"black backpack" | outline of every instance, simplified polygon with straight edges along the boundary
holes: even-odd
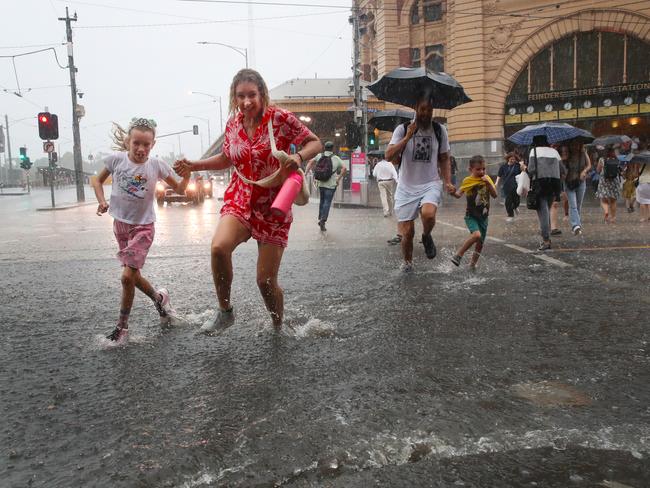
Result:
[[[619,163],[618,159],[610,158],[605,160],[604,164],[603,173],[603,177],[606,179],[616,179],[619,175]]]
[[[328,156],[323,153],[318,161],[317,161],[313,171],[315,179],[319,181],[328,181],[331,177],[333,173],[333,166],[331,156]]]

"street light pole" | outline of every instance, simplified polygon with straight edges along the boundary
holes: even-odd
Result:
[[[211,97],[216,104],[217,100],[219,104],[219,112],[220,130],[220,134],[223,134],[223,126],[222,105],[222,101],[221,96],[215,96],[215,95],[203,92],[193,91],[188,92],[191,94],[196,94]]]
[[[66,23],[66,32],[68,52],[68,63],[72,100],[72,117],[73,139],[73,152],[76,186],[77,202],[84,202],[85,200],[83,181],[83,166],[81,150],[79,121],[80,117],[80,107],[77,103],[77,91],[75,75],[78,69],[74,66],[73,49],[72,32],[71,21],[77,21],[77,15],[70,17],[68,11],[66,6],[66,17],[57,19]]]
[[[199,41],[198,44],[209,45],[218,45],[229,48],[237,52],[245,58],[245,67],[248,68],[248,49],[217,42],[207,41]]]

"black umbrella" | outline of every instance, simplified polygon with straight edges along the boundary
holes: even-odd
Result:
[[[372,118],[368,120],[368,123],[379,130],[392,131],[399,125],[406,122],[409,122],[415,118],[415,112],[398,109],[394,110],[385,110],[376,112]]]
[[[625,135],[607,135],[601,136],[593,140],[592,145],[601,146],[618,145],[629,142],[632,142],[631,138]]]
[[[424,96],[429,96],[434,108],[449,109],[471,101],[458,81],[446,73],[429,71],[424,68],[397,68],[388,73],[375,82],[366,87],[381,100],[415,108],[418,99]]]

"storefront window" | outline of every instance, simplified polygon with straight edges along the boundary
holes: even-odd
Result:
[[[426,61],[425,59],[426,68],[429,70],[439,72],[444,71],[444,45],[440,44],[436,44],[438,45],[427,46],[425,51]]]
[[[625,37],[619,34],[607,32],[601,32],[601,81],[603,86],[617,85],[623,83],[625,47]]]
[[[577,69],[577,88],[588,87],[593,87],[597,86],[598,80],[598,47],[599,41],[597,32],[587,32],[579,35],[577,45],[577,58],[578,62]]]
[[[421,66],[420,49],[418,48],[412,48],[411,51],[411,67],[412,67],[416,68]]]
[[[549,47],[538,54],[530,63],[531,75],[531,92],[534,93],[546,92],[550,90],[551,51]]]
[[[415,0],[411,8],[410,14],[411,20],[411,24],[418,24],[420,19],[419,10],[419,0]]]
[[[442,4],[439,2],[425,1],[424,8],[424,17],[426,22],[438,21],[442,19]]]
[[[650,63],[648,60],[648,54],[650,51],[650,45],[647,43],[635,38],[628,36],[627,39],[627,83],[632,83],[647,82],[650,78]]]
[[[554,90],[566,90],[573,89],[574,85],[574,58],[575,54],[574,43],[575,41],[574,36],[568,36],[553,45],[553,68]]]

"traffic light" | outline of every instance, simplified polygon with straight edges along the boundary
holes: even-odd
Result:
[[[39,137],[43,140],[54,140],[58,139],[59,135],[58,128],[58,117],[56,114],[52,114],[48,112],[39,112],[38,117]]]
[[[198,125],[193,125],[192,129],[193,135],[198,135],[199,133],[199,129]]]
[[[19,153],[20,165],[22,169],[28,170],[31,168],[32,164],[28,156],[27,155],[27,151],[26,147],[20,147],[19,149]]]

